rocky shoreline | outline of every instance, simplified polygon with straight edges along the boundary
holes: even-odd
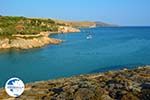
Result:
[[[9,39],[8,37],[4,37],[0,38],[0,49],[8,49],[12,48],[19,49],[26,49],[37,48],[42,47],[49,44],[58,44],[62,42],[62,40],[51,38],[50,39],[49,35],[57,33],[57,34],[62,33],[76,32],[80,32],[80,30],[75,28],[63,26],[59,28],[58,32],[40,32],[40,34],[32,35],[22,35],[18,34],[16,35],[12,35]]]
[[[14,39],[11,39],[11,40],[7,38],[1,39],[0,40],[0,49],[8,49],[12,48],[19,49],[26,49],[37,48],[42,47],[49,44],[59,44],[59,43],[63,41],[61,40],[55,39],[47,37],[41,36],[43,37],[40,37],[29,39],[22,38],[18,37]]]
[[[7,95],[4,89],[0,89],[0,99],[17,100],[27,100],[25,99],[32,100],[150,100],[150,66],[146,66],[142,67],[139,67],[135,69],[130,70],[126,69],[118,71],[111,71],[103,73],[92,74],[86,75],[82,75],[68,78],[64,78],[55,80],[43,81],[32,83],[26,84],[26,87],[24,92],[20,97],[16,98],[12,98]]]

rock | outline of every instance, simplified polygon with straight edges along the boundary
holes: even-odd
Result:
[[[142,89],[150,89],[150,82],[146,82],[146,83],[141,84]]]
[[[63,89],[61,88],[54,88],[50,91],[52,91],[57,94],[60,94],[60,92],[63,92]]]
[[[102,95],[100,99],[101,100],[115,100],[113,99],[108,95]]]
[[[103,73],[103,75],[100,73],[84,75],[77,76],[68,78],[64,78],[55,80],[42,81],[33,83],[26,84],[26,87],[24,92],[21,96],[16,99],[19,100],[23,100],[28,98],[34,100],[38,99],[49,100],[149,100],[150,98],[150,89],[149,82],[150,76],[149,78],[150,72],[150,66],[145,66],[147,67],[141,67],[139,70],[138,68],[133,70],[123,71],[125,70],[115,72],[107,73]],[[0,89],[0,99],[10,99],[10,98],[3,89]]]
[[[10,47],[7,43],[6,44],[2,44],[1,47],[1,48],[6,49]]]
[[[140,99],[143,100],[150,100],[150,89],[142,89],[141,94],[141,95]]]
[[[59,32],[67,33],[70,32],[80,32],[80,30],[76,28],[65,26],[59,26],[58,31]]]
[[[80,87],[77,85],[72,86],[68,85],[70,86],[66,85],[68,86],[63,87],[64,91],[66,91],[72,94],[74,94],[74,92]]]
[[[123,100],[139,100],[138,97],[135,96],[131,93],[129,93],[125,95],[120,99]]]
[[[17,48],[15,49],[27,49],[40,47],[50,44],[58,44],[62,42],[61,40],[55,39],[54,39],[44,36],[41,37],[33,38],[26,39],[21,37],[22,38],[18,37],[14,39],[12,39],[11,38],[11,43],[9,43],[10,40],[8,39],[1,39],[0,42],[0,49]]]
[[[89,89],[85,88],[80,88],[75,94],[75,100],[96,100],[94,92]]]

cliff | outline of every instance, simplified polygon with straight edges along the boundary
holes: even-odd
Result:
[[[40,33],[42,34],[32,35],[23,35],[17,34],[19,35],[14,35],[8,38],[9,37],[6,37],[0,38],[0,49],[8,49],[12,48],[19,49],[26,49],[37,48],[42,47],[49,44],[58,44],[62,42],[62,40],[50,38],[48,36],[50,35],[48,35],[49,33],[44,32],[44,35],[43,32]]]
[[[26,87],[24,92],[20,97],[16,98],[12,98],[7,95],[4,89],[0,89],[0,99],[6,99],[13,100],[11,99],[20,100],[27,100],[25,99],[34,100],[84,100],[149,100],[150,98],[150,66],[147,66],[143,67],[139,67],[135,69],[130,70],[126,69],[118,71],[111,71],[103,73],[91,74],[87,75],[83,75],[67,78],[61,78],[63,79],[44,81],[26,84]]]

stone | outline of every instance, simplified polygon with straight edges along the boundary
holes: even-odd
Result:
[[[141,94],[141,98],[140,96],[141,100],[150,100],[150,89],[142,89]]]
[[[23,100],[27,98],[35,100],[37,99],[50,100],[149,100],[150,96],[149,76],[150,72],[150,66],[149,66],[138,69],[138,68],[133,70],[123,71],[111,72],[111,74],[105,74],[104,72],[103,76],[99,76],[101,73],[92,74],[76,76],[75,77],[65,78],[54,80],[43,81],[32,83],[26,84],[26,87],[24,92],[21,96],[16,99],[19,100]],[[0,99],[5,99],[7,100],[11,98],[6,94],[6,93],[4,89],[0,89]]]
[[[75,94],[75,100],[96,100],[94,92],[89,89],[85,88],[80,88]]]
[[[115,100],[113,99],[108,95],[102,95],[100,99],[101,100]]]
[[[140,100],[138,98],[131,93],[129,93],[125,95],[120,99],[123,100]]]

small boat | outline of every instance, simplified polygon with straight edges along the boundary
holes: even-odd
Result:
[[[92,39],[92,35],[88,35],[86,38],[87,40]]]

